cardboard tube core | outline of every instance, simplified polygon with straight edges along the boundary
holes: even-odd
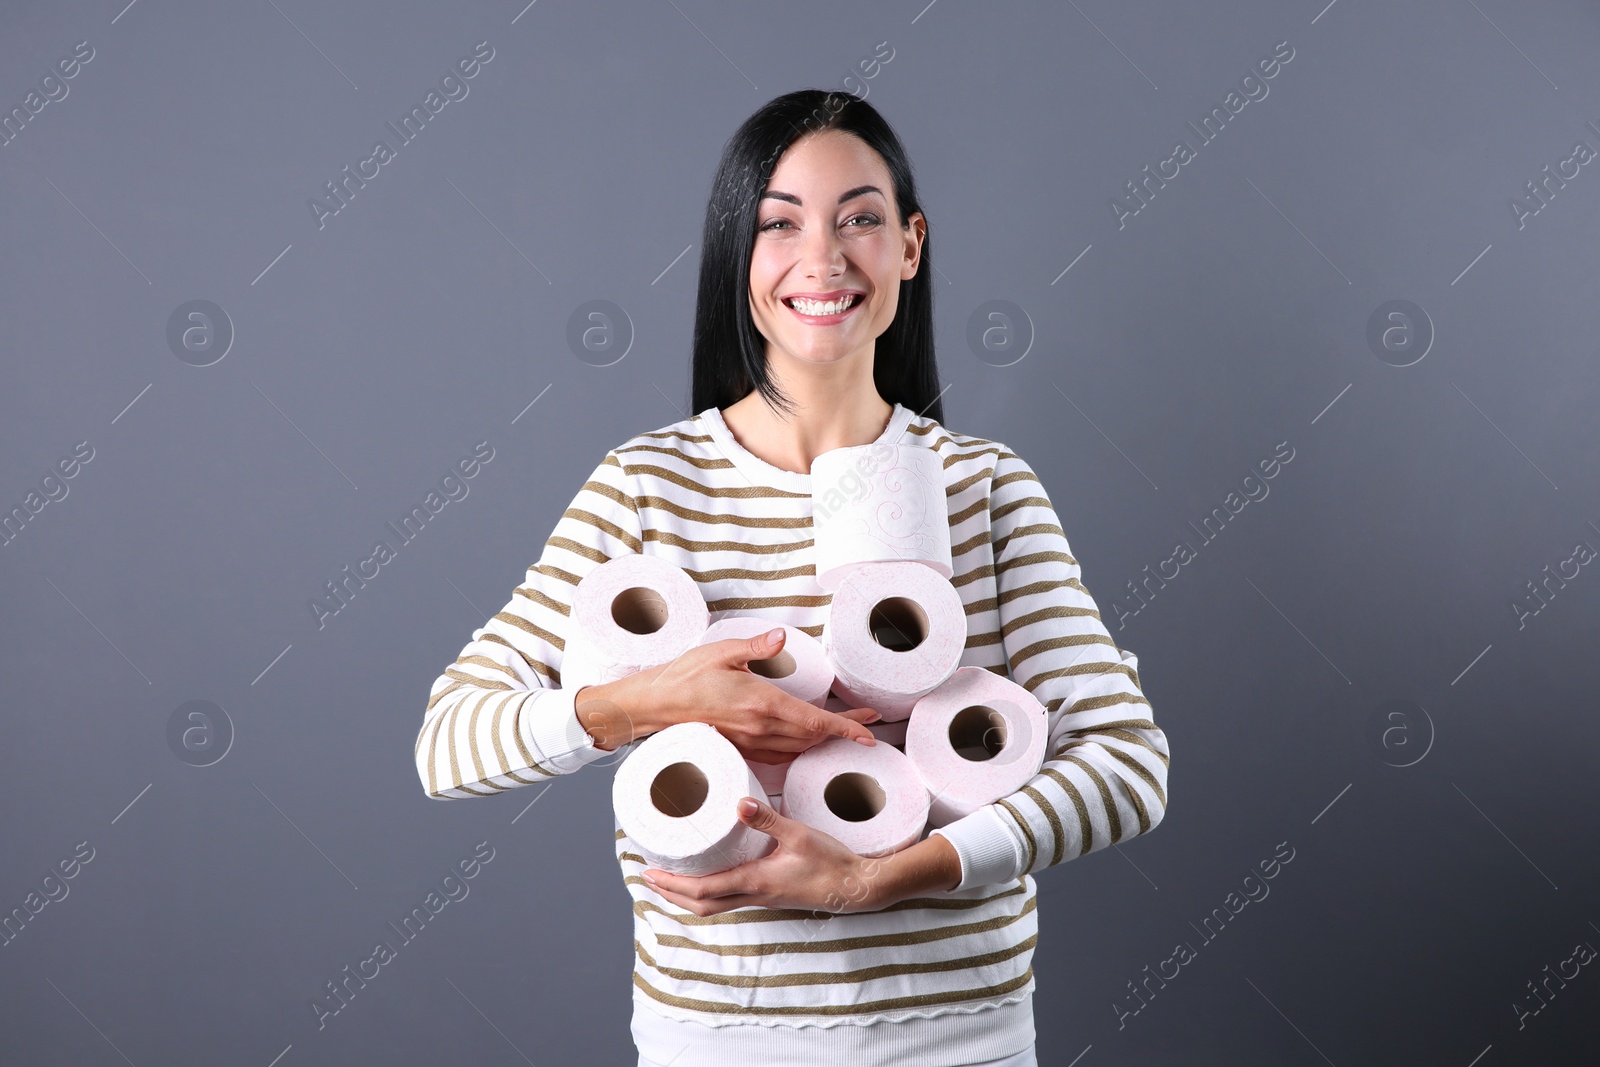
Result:
[[[668,622],[669,610],[666,601],[658,592],[647,587],[631,587],[618,593],[612,601],[611,614],[617,625],[634,634],[647,635],[659,630]]]
[[[747,662],[752,673],[770,679],[783,678],[792,675],[798,666],[793,655],[786,648],[777,655],[764,659],[754,659]]]
[[[651,801],[660,812],[671,817],[685,817],[697,811],[705,801],[709,787],[705,774],[693,764],[686,762],[677,762],[669,765],[658,772],[650,788]]]
[[[964,708],[951,718],[948,734],[952,749],[966,760],[979,762],[991,759],[1001,752],[1007,741],[1007,725],[1003,716],[994,708],[984,705],[973,705]]]
[[[928,637],[930,626],[928,615],[916,602],[904,597],[890,597],[878,602],[872,609],[868,621],[868,627],[878,644],[892,651],[906,652],[915,649]]]
[[[886,800],[884,790],[878,782],[868,775],[857,772],[849,772],[835,776],[824,789],[823,799],[828,809],[841,819],[850,822],[861,822],[871,819],[883,810]]]

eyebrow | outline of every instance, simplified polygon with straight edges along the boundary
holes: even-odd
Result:
[[[847,191],[839,196],[837,203],[842,204],[849,200],[867,193],[877,193],[881,196],[882,192],[878,187],[871,185],[863,185]],[[773,191],[769,191],[762,194],[761,199],[770,198],[781,200],[798,206],[802,203],[799,198],[791,194]]]

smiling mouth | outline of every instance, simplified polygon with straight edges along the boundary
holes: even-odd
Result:
[[[845,297],[832,301],[818,301],[801,298],[786,298],[783,302],[803,318],[827,320],[840,318],[860,304],[864,298],[862,294],[850,294]]]

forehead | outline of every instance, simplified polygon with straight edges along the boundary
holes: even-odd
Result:
[[[891,185],[887,167],[878,153],[855,135],[837,130],[827,130],[803,135],[790,145],[773,169],[767,184],[769,190],[798,194],[809,203],[808,193],[814,196],[829,196],[865,184],[877,185],[888,197]]]

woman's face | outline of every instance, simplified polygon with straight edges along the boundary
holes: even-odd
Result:
[[[915,276],[926,226],[922,214],[913,213],[905,230],[898,223],[889,171],[879,155],[855,135],[829,130],[797,138],[780,159],[757,206],[757,229],[750,265],[750,307],[756,325],[768,342],[767,360],[785,356],[811,363],[831,363],[854,357],[865,359],[870,367],[876,338],[888,328],[897,311],[900,281]]]

